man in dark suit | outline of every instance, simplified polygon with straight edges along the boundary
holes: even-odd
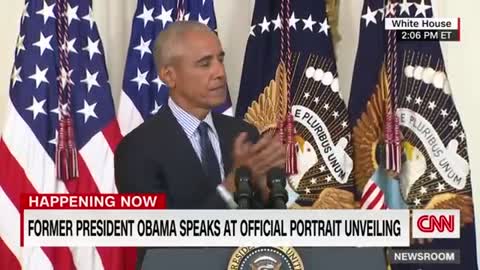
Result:
[[[170,87],[170,97],[168,103],[161,108],[156,115],[142,124],[127,135],[118,146],[115,155],[115,176],[120,193],[165,193],[167,197],[167,209],[220,209],[237,207],[232,197],[235,191],[234,171],[241,166],[247,166],[252,172],[251,184],[258,198],[255,207],[260,208],[269,197],[265,174],[270,168],[285,166],[285,149],[277,137],[267,136],[260,138],[256,129],[244,121],[211,112],[212,108],[216,107],[223,103],[226,97],[226,79],[223,61],[224,54],[218,38],[208,27],[196,22],[176,22],[160,33],[155,42],[154,56],[160,79]],[[141,266],[146,249],[140,248],[137,266]]]
[[[264,174],[271,168],[283,166],[285,159],[285,150],[277,137],[268,136],[258,140],[258,133],[255,128],[241,120],[211,112],[212,108],[222,105],[226,97],[226,84],[225,69],[223,63],[224,53],[218,38],[207,26],[196,22],[175,22],[160,33],[155,42],[154,56],[160,79],[171,88],[169,102],[163,106],[153,118],[149,119],[126,136],[117,148],[115,155],[115,175],[120,192],[163,192],[167,194],[167,207],[180,209],[203,208],[214,209],[232,207],[232,195],[235,191],[234,176],[235,169],[241,166],[248,166],[253,174],[252,187],[264,200],[269,197]]]
[[[115,174],[119,192],[132,192],[149,193],[162,192],[167,194],[167,208],[186,209],[205,208],[209,209],[234,208],[233,195],[235,191],[234,175],[236,167],[247,166],[252,172],[252,188],[265,202],[268,197],[265,173],[271,168],[285,166],[285,148],[277,137],[267,136],[259,139],[256,129],[244,121],[212,112],[211,109],[220,105],[226,100],[226,79],[223,61],[224,53],[217,35],[203,24],[195,22],[175,22],[160,33],[155,42],[154,56],[160,78],[170,89],[168,104],[164,105],[153,118],[149,119],[126,136],[119,145],[115,154]]]

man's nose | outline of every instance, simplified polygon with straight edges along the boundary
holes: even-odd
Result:
[[[213,72],[215,80],[216,79],[225,79],[225,68],[223,62],[217,60],[215,63]]]

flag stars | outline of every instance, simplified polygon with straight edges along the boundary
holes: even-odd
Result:
[[[85,78],[80,82],[87,84],[87,92],[89,93],[92,87],[95,86],[100,87],[99,83],[98,85],[97,77],[99,73],[98,71],[92,74],[93,73],[90,73],[88,69],[84,70],[86,71]]]
[[[329,105],[327,102],[326,104],[324,104],[323,108],[326,110],[328,110],[330,106]]]
[[[327,183],[330,183],[332,180],[332,176],[328,175],[325,179]]]
[[[176,20],[181,21],[189,21],[190,13],[186,13],[185,15],[183,10],[180,10],[178,15],[178,19]]]
[[[376,18],[375,17],[377,13],[377,10],[373,11],[371,10],[369,6],[367,6],[367,13],[361,16],[362,18],[366,20],[366,26],[367,28],[370,22],[377,24]]]
[[[328,22],[326,17],[325,20],[323,22],[319,22],[320,28],[319,33],[323,33],[322,32],[327,36],[328,36],[328,31],[330,28],[330,24],[329,26]]]
[[[25,37],[25,35],[19,35],[17,40],[16,49],[16,55],[18,55],[22,50],[25,51],[24,41]]]
[[[16,68],[15,65],[12,71],[11,78],[12,88],[15,87],[16,83],[19,82],[23,82],[21,77],[20,74],[22,67]]]
[[[141,37],[140,44],[134,48],[135,50],[139,51],[141,55],[140,59],[143,59],[144,54],[147,53],[151,54],[150,46],[151,40],[145,41],[144,41],[143,37]]]
[[[436,107],[436,103],[434,101],[430,101],[428,107],[430,110],[434,110]]]
[[[171,16],[173,9],[168,10],[168,11],[162,6],[160,15],[155,18],[155,19],[163,21],[162,22],[163,28],[165,28],[166,24],[169,22],[173,22],[172,16]]]
[[[36,46],[40,48],[40,55],[41,57],[46,49],[53,51],[53,50],[50,44],[51,38],[52,40],[53,35],[46,37],[40,31],[40,38],[38,42],[33,43],[33,46]]]
[[[414,3],[414,6],[415,4],[417,10],[416,11],[415,17],[416,17],[421,14],[424,17],[426,17],[426,11],[432,8],[433,7],[429,5],[425,5],[425,0],[421,0],[420,4]]]
[[[465,137],[466,137],[464,132],[461,132],[458,136],[460,139],[462,143],[465,139]]]
[[[152,116],[153,115],[157,114],[159,110],[162,106],[163,105],[159,105],[156,100],[154,103],[154,108],[151,112]]]
[[[100,39],[97,39],[95,42],[90,39],[90,37],[88,37],[87,42],[88,40],[88,44],[87,47],[83,48],[84,51],[88,51],[90,59],[91,61],[95,54],[101,54],[98,47]]]
[[[39,114],[42,114],[47,115],[44,109],[43,108],[44,103],[45,105],[46,99],[39,101],[37,101],[35,97],[33,97],[33,101],[31,106],[25,109],[33,112],[33,120],[35,120]]]
[[[210,20],[210,18],[208,17],[204,19],[205,18],[202,18],[201,14],[199,14],[198,21],[203,24],[208,26],[208,24]]]
[[[157,84],[157,89],[158,87],[157,91],[160,91],[161,87],[165,85],[165,84],[157,75],[157,78],[151,82],[153,82],[153,83]]]
[[[154,8],[149,9],[148,10],[144,4],[143,9],[143,13],[135,17],[142,20],[143,20],[144,24],[144,29],[148,23],[149,22],[153,22],[154,20],[152,15],[154,11]]]
[[[326,169],[324,165],[321,165],[319,168],[320,172],[322,172],[322,173],[326,171]]]
[[[90,29],[93,28],[94,23],[93,16],[93,12],[91,6],[89,9],[89,13],[86,15],[82,17],[82,19],[88,21],[90,25]]]
[[[51,4],[53,5],[48,6],[46,2],[43,2],[43,9],[40,10],[35,13],[41,15],[42,15],[44,20],[44,23],[45,25],[49,18],[53,18],[54,19],[56,18],[53,10],[55,5],[55,3]]]
[[[58,81],[59,79],[63,88],[67,85],[67,83],[71,85],[75,85],[74,84],[71,78],[73,71],[73,69],[68,71],[64,68],[62,67],[60,71],[60,75],[58,77]]]
[[[298,19],[295,17],[295,13],[293,11],[292,14],[290,18],[289,19],[289,27],[291,27],[295,29],[296,31],[296,25],[300,19]]]
[[[310,93],[306,92],[305,94],[304,92],[304,98],[307,99],[310,97]]]
[[[385,12],[384,8],[380,8],[376,10],[378,11],[377,12],[381,13],[381,21],[383,21],[385,17]]]
[[[254,30],[256,26],[257,25],[252,25],[250,28],[250,35],[255,37],[255,33]]]
[[[54,138],[47,142],[54,145],[57,145],[58,139],[58,131],[55,131],[55,135]]]
[[[77,13],[79,6],[74,7],[72,8],[69,3],[68,6],[67,13],[68,23],[69,27],[73,19],[74,20],[80,21],[79,16],[78,18]]]
[[[310,182],[312,185],[317,184],[317,178],[312,178],[310,181]]]
[[[415,198],[414,202],[415,206],[420,206],[421,202],[422,201],[418,198]]]
[[[265,31],[269,32],[269,28],[270,22],[267,21],[266,17],[264,17],[262,23],[259,24],[259,25],[261,28],[261,33],[264,33]]]
[[[46,77],[46,74],[48,70],[48,68],[41,70],[37,64],[35,73],[28,77],[31,79],[35,80],[36,84],[36,88],[38,88],[42,82],[49,83]]]
[[[449,125],[452,127],[452,130],[458,127],[458,120],[452,120]]]
[[[68,104],[59,104],[59,106],[56,106],[58,107],[50,111],[53,113],[55,113],[59,116],[57,117],[60,118],[60,109],[62,112],[66,112],[67,110],[67,108]]]
[[[149,85],[149,84],[146,78],[148,74],[148,69],[146,72],[142,73],[138,67],[137,69],[137,77],[136,77],[131,80],[132,82],[136,82],[138,87],[138,92],[141,89],[142,85]]]
[[[444,118],[448,116],[448,113],[446,109],[442,109],[441,112],[441,116]]]
[[[348,123],[345,121],[343,121],[341,125],[342,125],[342,128],[347,128],[348,127]]]
[[[427,189],[423,186],[421,186],[420,191],[421,194],[423,195],[427,193]]]
[[[420,105],[422,104],[423,100],[419,97],[418,96],[415,100],[415,104]]]
[[[274,25],[274,27],[273,31],[275,31],[277,29],[282,29],[282,24],[281,19],[279,14],[278,14],[276,19],[271,21]]]
[[[89,119],[91,117],[99,119],[94,110],[97,104],[98,103],[93,103],[91,106],[85,99],[84,101],[84,108],[76,112],[84,115],[84,123],[86,123]]]
[[[311,192],[311,190],[307,187],[305,190],[306,195],[307,194],[310,194]]]
[[[338,111],[334,111],[332,115],[335,119],[338,117],[339,117],[339,115]]]
[[[393,17],[396,15],[396,8],[398,4],[399,3],[392,3],[390,2],[387,6],[387,16],[390,15]]]
[[[314,98],[314,101],[317,105],[319,102],[320,101],[318,96]]]
[[[432,180],[433,181],[437,179],[437,173],[435,172],[431,172],[429,176],[430,180]]]
[[[406,100],[407,103],[410,103],[412,99],[411,95],[409,95],[411,94],[407,95]]]
[[[436,188],[438,192],[441,192],[445,190],[445,185],[442,183],[438,183],[438,184],[437,188]]]
[[[21,22],[23,23],[24,22],[25,18],[29,18],[30,17],[28,11],[29,2],[27,2],[25,6],[23,11],[22,16]]]
[[[410,16],[410,12],[409,8],[414,4],[409,2],[406,0],[402,0],[404,1],[400,4],[399,5],[401,9],[400,11],[400,15],[403,15],[401,14],[405,13],[409,16]]]
[[[76,38],[71,39],[73,40],[67,41],[67,42],[66,46],[69,53],[70,52],[77,53],[78,55],[78,51],[75,48],[75,46]]]
[[[303,30],[309,29],[309,30],[313,32],[313,25],[317,22],[312,20],[312,16],[310,14],[309,17],[306,19],[302,19],[303,23],[304,21],[304,26]]]

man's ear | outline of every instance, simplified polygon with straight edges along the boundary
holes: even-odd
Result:
[[[161,68],[160,67],[159,74],[160,80],[166,84],[169,88],[175,88],[176,84],[176,77],[175,70],[170,66],[165,66]]]

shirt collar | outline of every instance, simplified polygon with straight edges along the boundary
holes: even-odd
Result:
[[[182,127],[185,132],[189,138],[193,135],[202,121],[197,118],[184,110],[179,106],[170,98],[168,100],[168,104],[174,116]],[[216,135],[217,134],[216,130],[214,126],[213,119],[211,112],[209,112],[203,121],[207,123]]]

